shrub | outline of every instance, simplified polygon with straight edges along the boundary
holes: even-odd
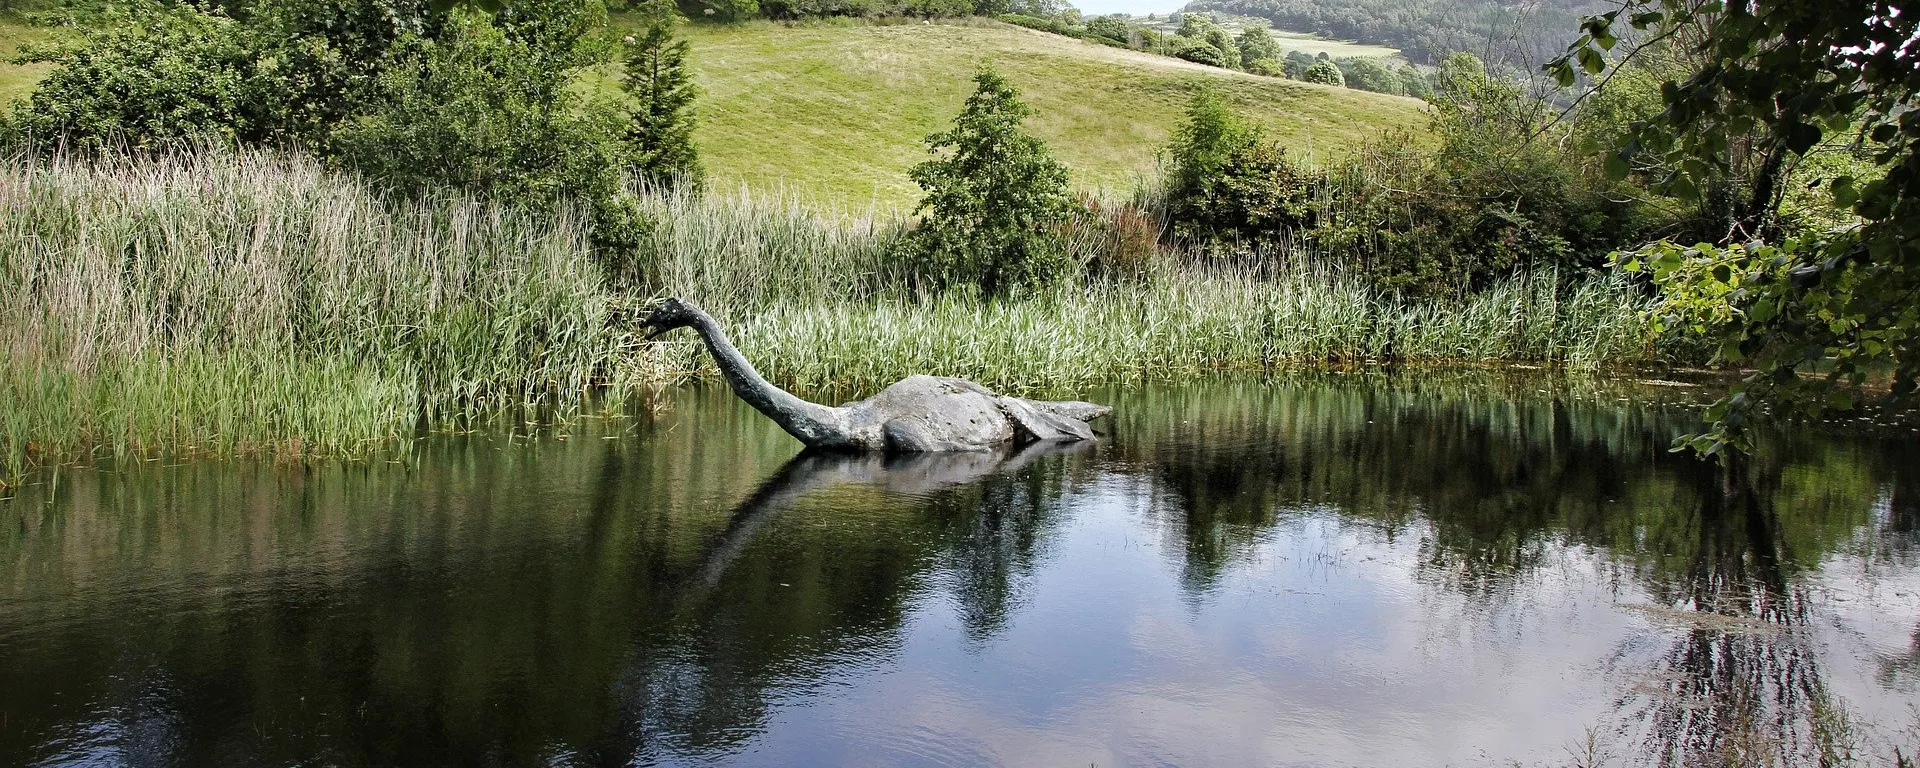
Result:
[[[930,151],[951,153],[915,166],[909,174],[927,193],[916,211],[923,217],[902,241],[903,256],[923,289],[963,289],[990,298],[1020,293],[1052,282],[1065,274],[1071,266],[1062,230],[1075,207],[1067,194],[1067,170],[1049,156],[1043,142],[1021,130],[1022,120],[1033,113],[1004,78],[988,70],[975,76],[977,88],[950,130],[927,137]]]
[[[182,5],[87,31],[77,45],[30,58],[57,65],[13,116],[14,129],[28,135],[59,136],[79,148],[98,149],[121,140],[140,150],[182,140],[262,141],[279,133],[288,90],[274,72],[261,70],[252,37],[241,24],[225,16]]]
[[[1401,94],[1422,99],[1429,99],[1432,94],[1432,88],[1427,76],[1411,65],[1405,65],[1395,73],[1400,82]]]
[[[1296,230],[1309,224],[1309,204],[1312,192],[1312,180],[1289,162],[1279,146],[1263,141],[1258,131],[1245,125],[1227,109],[1221,97],[1210,89],[1203,89],[1191,100],[1187,121],[1177,133],[1168,152],[1172,165],[1166,203],[1177,235],[1190,242],[1253,241],[1274,234]]]
[[[1129,42],[1132,27],[1125,20],[1112,16],[1097,16],[1086,21],[1085,27],[1087,34],[1125,44]]]
[[[1242,60],[1240,51],[1233,37],[1223,28],[1216,26],[1211,26],[1206,29],[1204,39],[1206,43],[1220,52],[1221,59],[1225,62],[1223,66],[1227,68],[1238,69]]]
[[[1345,85],[1352,88],[1373,92],[1395,94],[1402,94],[1402,86],[1398,76],[1377,60],[1362,58],[1344,60],[1343,75]]]
[[[1245,63],[1245,70],[1250,73],[1270,77],[1287,77],[1283,63],[1277,59],[1269,58],[1251,59]]]
[[[1229,68],[1229,61],[1220,49],[1204,41],[1180,38],[1172,52],[1174,56],[1185,60],[1216,67]]]
[[[998,16],[999,20],[1020,26],[1045,32],[1073,37],[1080,36],[1078,31],[1070,25],[1055,19],[1035,17],[1016,13],[1008,13]]]
[[[1332,61],[1320,60],[1307,67],[1302,73],[1300,79],[1307,82],[1329,85],[1342,86],[1346,85],[1344,76],[1336,65]]]
[[[1432,147],[1407,135],[1385,135],[1354,155],[1324,168],[1302,168],[1237,120],[1214,93],[1198,94],[1171,148],[1165,202],[1174,235],[1196,245],[1251,246],[1257,260],[1268,260],[1304,249],[1389,292],[1429,297],[1456,296],[1486,287],[1515,270],[1527,267],[1598,268],[1608,252],[1638,242],[1659,223],[1604,177],[1593,159],[1561,149],[1572,141],[1563,132],[1542,134],[1551,107],[1530,99],[1516,84],[1473,76],[1470,69],[1455,66],[1449,88],[1436,98],[1432,132],[1440,144]]]
[[[1306,70],[1314,64],[1316,59],[1312,56],[1300,51],[1288,51],[1283,60],[1283,65],[1287,77],[1294,79],[1302,79]]]
[[[569,73],[548,59],[530,42],[513,40],[477,12],[455,11],[441,40],[409,39],[383,83],[381,107],[342,130],[338,139],[344,159],[373,177],[405,190],[420,191],[444,184],[513,202],[549,208],[566,192],[594,199],[609,198],[618,192],[616,125],[605,112],[577,109],[578,101],[567,89]]]

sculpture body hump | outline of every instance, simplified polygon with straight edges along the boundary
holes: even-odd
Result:
[[[768,383],[730,342],[713,318],[697,307],[677,299],[668,299],[642,323],[654,337],[678,327],[691,327],[699,332],[722,374],[737,395],[810,447],[835,450],[907,453],[930,452],[983,451],[1018,442],[1090,440],[1095,436],[1087,422],[1110,413],[1109,408],[1091,403],[1034,401],[999,395],[975,383],[958,378],[917,375],[907,377],[867,399],[834,408],[805,401]]]

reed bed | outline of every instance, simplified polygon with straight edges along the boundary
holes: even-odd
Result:
[[[1211,372],[1293,366],[1384,362],[1527,361],[1587,369],[1639,360],[1649,354],[1638,293],[1612,280],[1564,281],[1549,272],[1515,277],[1454,306],[1387,298],[1329,270],[1301,267],[1275,279],[1255,280],[1234,274],[1188,274],[1147,283],[1065,288],[1027,301],[986,304],[971,301],[884,299],[862,305],[811,304],[779,307],[734,319],[733,339],[770,379],[792,388],[841,387],[869,390],[915,372],[961,376],[1006,390],[1042,390],[1114,380],[1169,378]],[[708,370],[697,342],[681,338],[667,353],[671,369],[686,377]]]
[[[1524,273],[1456,304],[1411,302],[1373,291],[1363,281],[1301,259],[1255,271],[1188,262],[1164,254],[1130,280],[1080,279],[1024,300],[992,303],[916,294],[888,253],[902,223],[893,217],[828,215],[788,199],[737,194],[648,193],[642,200],[654,227],[631,260],[604,264],[590,253],[585,223],[569,214],[537,218],[454,194],[402,201],[296,155],[200,149],[147,160],[0,158],[0,410],[0,485],[36,465],[102,455],[149,457],[164,452],[356,457],[394,446],[425,428],[462,425],[531,407],[563,418],[591,393],[624,392],[713,370],[690,333],[662,343],[638,344],[628,322],[647,295],[679,295],[701,303],[727,323],[736,342],[774,380],[789,387],[867,390],[919,372],[963,376],[1012,391],[1217,371],[1378,361],[1532,361],[1587,368],[1650,358],[1640,293],[1614,279]]]
[[[0,310],[0,478],[16,475],[28,465],[105,450],[119,455],[200,449],[216,453],[356,454],[412,433],[420,423],[464,419],[524,403],[569,403],[608,379],[620,342],[607,319],[614,306],[600,267],[586,254],[583,225],[568,217],[536,221],[456,195],[398,203],[309,161],[277,154],[191,151],[156,159],[0,160]]]

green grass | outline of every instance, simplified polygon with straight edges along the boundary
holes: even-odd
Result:
[[[9,102],[28,96],[37,82],[52,66],[47,64],[19,65],[10,61],[23,47],[53,42],[59,34],[57,30],[30,25],[15,11],[0,11],[0,108],[5,108]]]
[[[1037,112],[1028,127],[1047,142],[1081,189],[1129,190],[1156,168],[1156,155],[1180,123],[1193,91],[1210,83],[1235,107],[1301,156],[1326,158],[1393,127],[1424,126],[1424,108],[1417,100],[1225,71],[1166,57],[1114,48],[994,22],[783,26],[765,22],[730,25],[696,25],[686,29],[702,94],[697,138],[702,155],[720,188],[743,184],[758,191],[780,189],[851,210],[911,206],[920,195],[905,171],[927,157],[923,138],[949,125],[972,88],[971,73],[989,64],[1014,83]]]

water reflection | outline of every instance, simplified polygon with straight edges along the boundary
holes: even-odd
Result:
[[[1844,745],[1886,755],[1920,689],[1920,569],[1916,568],[1920,454],[1911,438],[1803,433],[1778,439],[1754,464],[1723,472],[1665,452],[1692,410],[1684,394],[1483,373],[1224,382],[1115,390],[1112,435],[1095,446],[903,460],[809,454],[721,392],[686,390],[661,415],[602,421],[534,439],[436,437],[404,463],[317,467],[199,464],[79,474],[0,504],[0,764],[624,764],[1355,763],[1553,762],[1592,728],[1625,760],[1697,765],[1752,754],[1810,763]]]

